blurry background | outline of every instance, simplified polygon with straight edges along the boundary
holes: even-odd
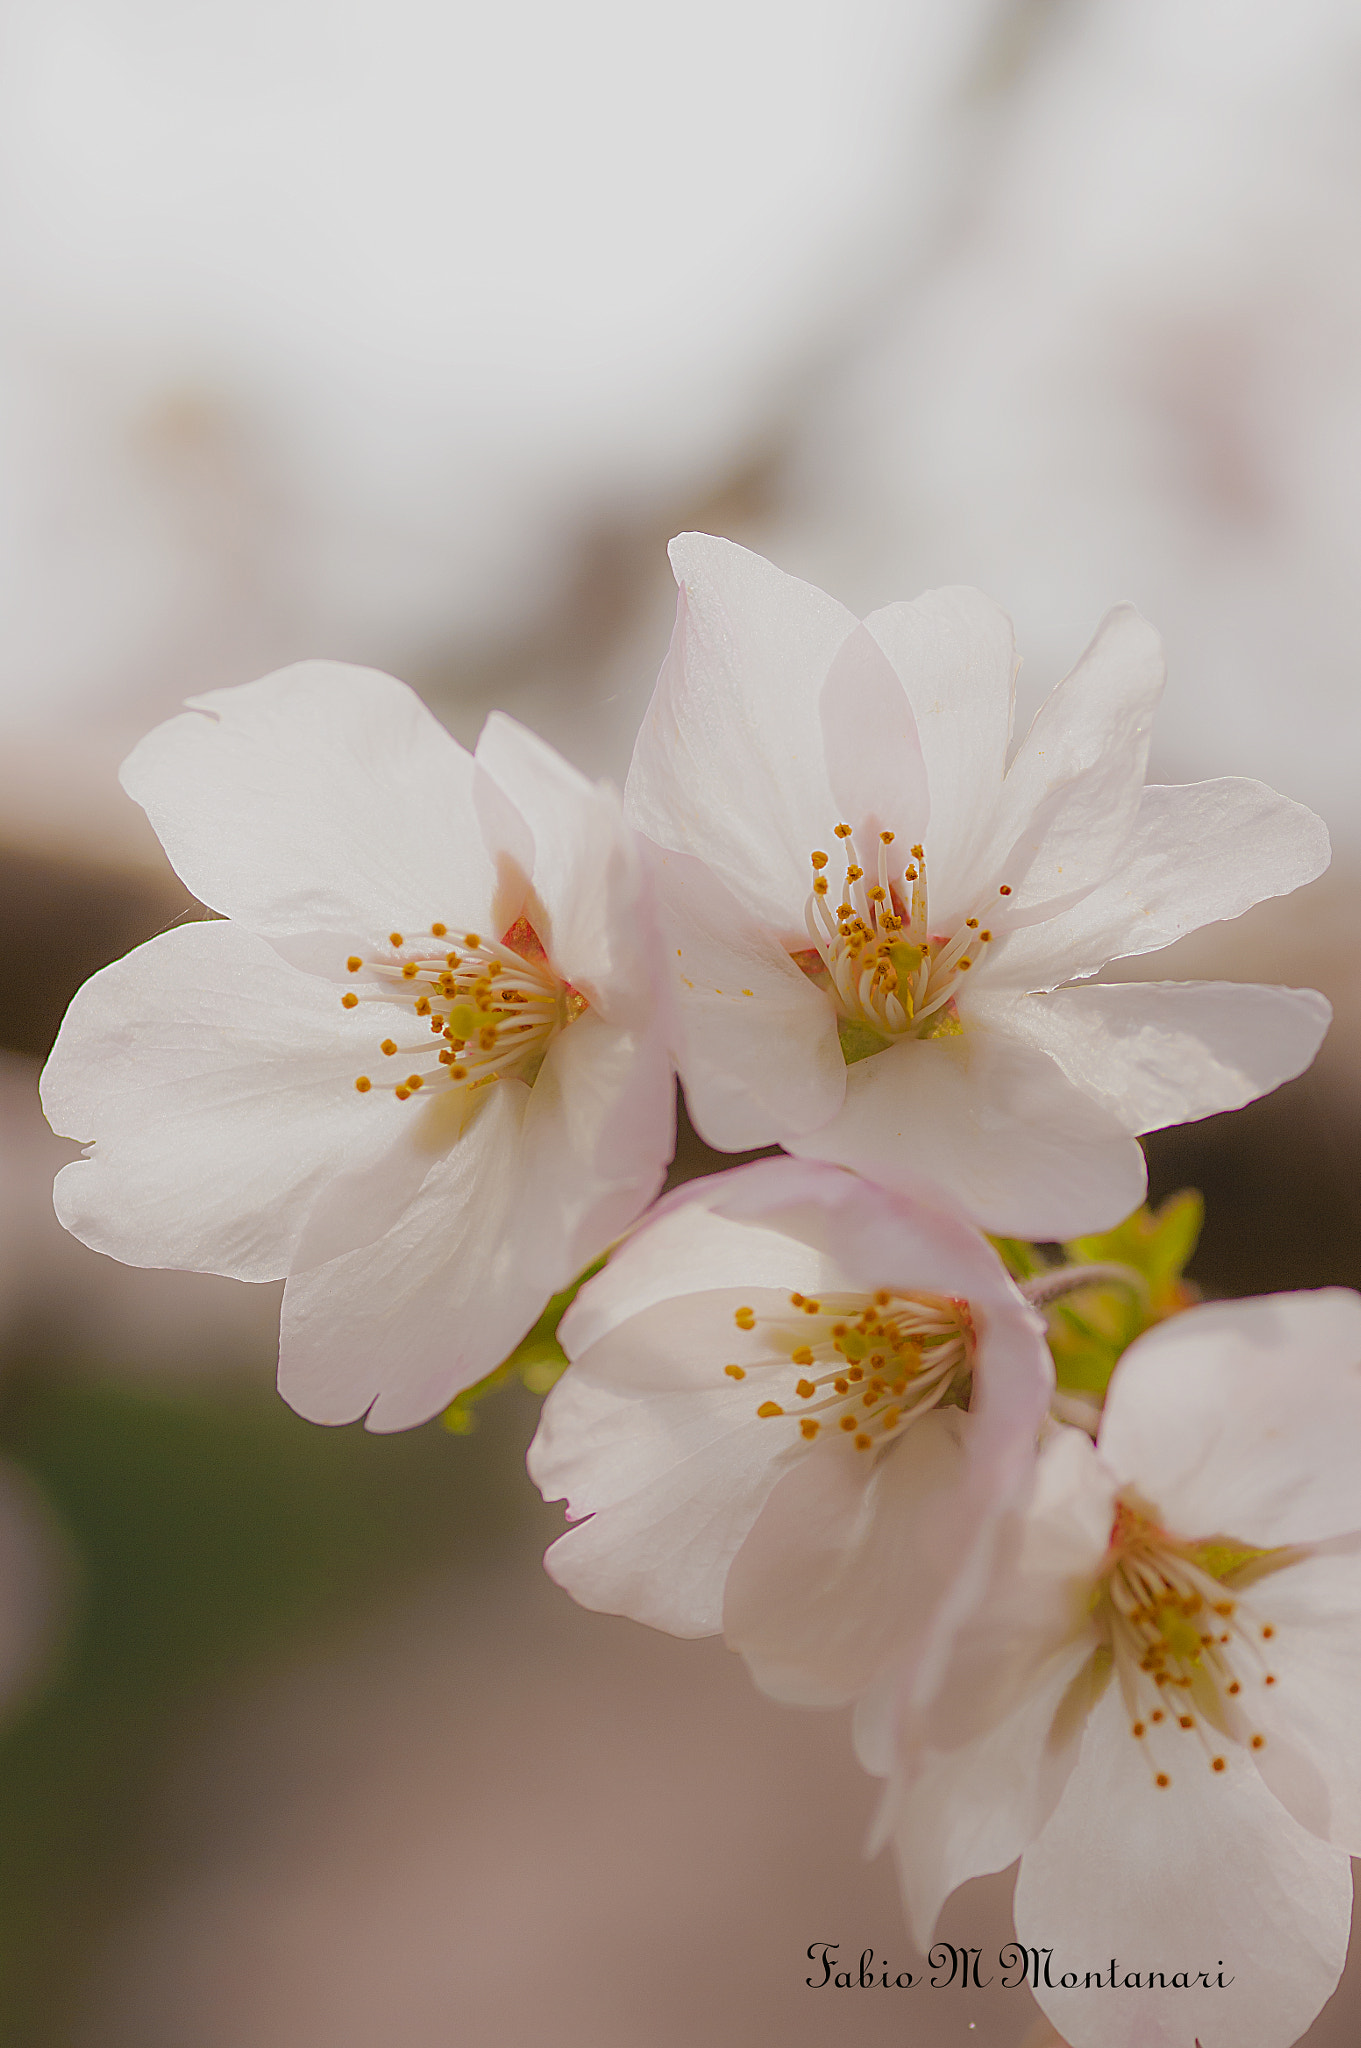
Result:
[[[977,581],[1016,615],[1027,711],[1075,657],[1110,601],[1130,596],[1164,631],[1172,670],[1154,769],[1165,779],[1255,773],[1326,814],[1339,854],[1324,883],[1158,957],[1153,971],[1313,983],[1334,998],[1339,1020],[1316,1071],[1256,1108],[1150,1142],[1155,1191],[1201,1184],[1211,1207],[1197,1274],[1211,1292],[1361,1280],[1361,810],[1354,792],[1361,747],[1361,10],[1333,0],[817,0],[514,0],[5,0],[0,12],[0,1214],[1,1684],[28,1660],[0,1756],[0,2039],[72,2048],[665,2048],[1021,2041],[1035,2016],[1024,1995],[814,1994],[802,1985],[813,1940],[909,1959],[889,1870],[858,1860],[871,1802],[837,1719],[777,1712],[716,1645],[682,1645],[571,1608],[538,1573],[556,1517],[533,1499],[520,1463],[535,1404],[507,1394],[467,1440],[431,1428],[394,1440],[307,1427],[270,1391],[275,1290],[123,1270],[65,1240],[49,1215],[49,1176],[66,1153],[35,1112],[36,1068],[79,981],[187,908],[115,769],[130,742],[187,695],[320,653],[405,675],[469,743],[492,704],[526,718],[589,771],[620,776],[670,628],[666,537],[687,525],[729,533],[865,609],[940,581]],[[957,1898],[943,1931],[994,1948],[1006,1931],[1005,1881]],[[1357,2031],[1345,1988],[1309,2038],[1341,2048]]]

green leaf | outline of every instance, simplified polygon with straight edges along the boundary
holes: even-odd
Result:
[[[1194,1304],[1196,1289],[1184,1279],[1184,1268],[1194,1252],[1203,1220],[1203,1197],[1191,1189],[1169,1197],[1156,1211],[1144,1205],[1110,1231],[1079,1238],[1062,1247],[1069,1261],[1077,1265],[1115,1263],[1132,1269],[1147,1282],[1147,1300],[1142,1300],[1128,1288],[1096,1285],[1064,1296],[1048,1309],[1050,1341],[1060,1388],[1103,1398],[1112,1374],[1124,1350],[1150,1326]],[[1018,1270],[1003,1251],[1011,1270]]]

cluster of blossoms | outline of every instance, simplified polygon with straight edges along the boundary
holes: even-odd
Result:
[[[577,1600],[688,1637],[722,1632],[769,1694],[794,1703],[854,1705],[857,1752],[884,1786],[876,1839],[893,1844],[910,1926],[922,1945],[957,1884],[1020,1859],[1018,1936],[1092,1966],[1119,1950],[1173,1980],[1211,1965],[1231,1981],[1189,2023],[1184,1994],[1039,1987],[1040,2002],[1073,2048],[1288,2048],[1332,1991],[1347,1948],[1351,1851],[1361,1843],[1361,1299],[1339,1291],[1197,1308],[1176,1288],[1159,1302],[1131,1264],[1056,1263],[1014,1244],[1113,1232],[1144,1197],[1143,1131],[1241,1106],[1306,1068],[1328,1024],[1322,997],[1284,988],[1090,979],[1103,968],[1310,881],[1329,857],[1320,821],[1252,780],[1146,786],[1149,729],[1164,677],[1156,635],[1119,606],[1013,749],[1015,649],[1006,616],[974,590],[942,590],[857,620],[833,600],[728,542],[690,535],[675,544],[678,622],[621,801],[498,715],[469,756],[400,684],[368,671],[316,663],[201,698],[139,745],[123,771],[182,878],[216,917],[174,929],[92,979],[73,1004],[43,1081],[51,1121],[87,1148],[57,1179],[58,1214],[89,1245],[128,1261],[285,1280],[279,1384],[305,1416],[392,1430],[424,1421],[491,1373],[590,1265],[557,1331],[570,1365],[548,1396],[529,1469],[573,1520],[548,1569]],[[1137,1336],[1080,1393],[1055,1381],[1054,1305],[1069,1288],[1128,1288]],[[666,1195],[676,1070],[699,1133],[719,1150],[784,1149]]]

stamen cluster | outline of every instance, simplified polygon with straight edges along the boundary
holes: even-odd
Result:
[[[966,1401],[974,1341],[968,1303],[945,1298],[880,1290],[868,1298],[846,1294],[817,1299],[794,1292],[789,1297],[794,1318],[757,1318],[752,1307],[739,1307],[734,1318],[738,1328],[749,1333],[760,1324],[772,1350],[785,1354],[799,1375],[784,1401],[764,1399],[755,1412],[764,1419],[796,1414],[802,1437],[812,1442],[826,1423],[853,1437],[857,1450],[868,1451],[905,1430],[913,1422],[948,1399]],[[723,1369],[730,1378],[745,1379],[749,1368],[730,1363]],[[765,1370],[780,1371],[774,1362]]]
[[[366,976],[367,987],[343,995],[342,1005],[353,1010],[365,1001],[408,1000],[427,1033],[403,1044],[387,1036],[378,1048],[386,1059],[406,1052],[411,1068],[393,1087],[399,1101],[430,1085],[469,1092],[513,1075],[532,1082],[553,1036],[587,1007],[583,997],[553,973],[533,926],[521,917],[498,942],[469,931],[452,950],[426,954],[423,941],[409,941],[397,930],[388,935],[393,949],[407,949],[406,959],[365,960],[354,954],[346,960],[349,973]],[[362,1094],[375,1086],[371,1076],[361,1074],[354,1085]],[[447,940],[448,926],[438,922],[431,926],[432,939]]]
[[[814,952],[795,956],[813,978],[826,981],[851,1032],[842,1034],[848,1061],[865,1056],[885,1043],[908,1036],[926,1038],[958,1031],[955,997],[959,977],[968,973],[995,934],[972,913],[951,937],[930,934],[925,849],[914,844],[908,866],[895,872],[890,852],[895,836],[890,830],[879,832],[875,880],[869,880],[850,825],[839,823],[834,830],[846,857],[841,898],[833,912],[825,851],[812,852],[813,880],[804,915]],[[1005,883],[996,892],[993,908],[1013,893]]]
[[[1260,1751],[1266,1738],[1251,1726],[1242,1704],[1246,1688],[1275,1685],[1276,1675],[1266,1668],[1261,1644],[1274,1636],[1274,1626],[1254,1618],[1209,1566],[1216,1562],[1215,1547],[1179,1545],[1134,1505],[1117,1502],[1108,1566],[1098,1593],[1097,1620],[1106,1635],[1131,1721],[1131,1735],[1156,1745],[1154,1783],[1165,1789],[1172,1774],[1162,1766],[1167,1736],[1174,1731],[1194,1734],[1217,1774],[1228,1769],[1221,1739]],[[1261,1555],[1221,1546],[1218,1555],[1233,1568]]]

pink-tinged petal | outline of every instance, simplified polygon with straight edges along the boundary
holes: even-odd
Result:
[[[71,1004],[43,1077],[43,1105],[54,1129],[94,1148],[59,1174],[54,1195],[59,1218],[80,1240],[129,1264],[175,1266],[253,1280],[280,1278],[287,1270],[312,1203],[334,1176],[375,1166],[401,1138],[401,1105],[384,1089],[356,1092],[355,1077],[382,1062],[375,1043],[403,1014],[387,1004],[344,1011],[332,986],[287,966],[269,944],[232,923],[213,920],[174,928],[92,977]]]
[[[1011,734],[1017,664],[1012,623],[1004,612],[980,592],[961,585],[925,593],[912,603],[895,603],[869,616],[864,623],[892,663],[912,706],[926,767],[931,803],[929,852],[932,907],[946,930],[973,908],[968,894],[990,834],[1004,776]]]
[[[1109,960],[1154,951],[1207,924],[1238,917],[1258,901],[1291,893],[1325,871],[1331,854],[1324,822],[1303,806],[1248,778],[1226,778],[1197,784],[1145,787],[1130,836],[1112,873],[1078,903],[1051,918],[1000,937],[987,962],[988,985],[1035,992],[1096,972]]]
[[[672,541],[671,556],[680,589],[675,633],[637,742],[625,792],[630,821],[661,847],[694,854],[712,865],[751,914],[783,933],[801,933],[812,849],[824,847],[839,816],[823,754],[819,700],[833,657],[859,622],[835,600],[733,543],[691,533]]]
[[[1358,1743],[1358,1702],[1361,1698],[1361,1537],[1351,1536],[1306,1553],[1283,1569],[1270,1571],[1243,1589],[1243,1599],[1258,1628],[1269,1625],[1275,1634],[1263,1656],[1277,1682],[1270,1688],[1248,1681],[1251,1726],[1267,1738],[1253,1758],[1266,1783],[1304,1827],[1352,1855],[1361,1854],[1361,1747]]]
[[[595,1610],[622,1614],[687,1638],[717,1633],[722,1624],[723,1588],[730,1566],[773,1486],[798,1450],[757,1413],[751,1389],[716,1375],[713,1387],[642,1396],[572,1368],[550,1394],[528,1459],[530,1474],[548,1499],[567,1492],[573,1516],[590,1515],[549,1548],[545,1561],[549,1575],[581,1604]],[[672,1323],[687,1321],[687,1304],[673,1304]]]
[[[714,1384],[713,1347],[747,1342],[732,1322],[736,1308],[770,1295],[772,1309],[784,1309],[790,1291],[813,1293],[835,1285],[840,1276],[824,1257],[776,1230],[714,1214],[710,1203],[719,1198],[722,1183],[750,1168],[678,1188],[610,1257],[606,1267],[583,1287],[561,1321],[559,1335],[565,1351],[593,1374],[637,1388],[673,1389]],[[675,1316],[692,1300],[702,1298],[705,1305],[688,1347],[677,1344]],[[645,1320],[648,1311],[661,1307],[667,1313]]]
[[[1015,1898],[1015,1923],[1022,1944],[1052,1950],[1051,1981],[1075,1971],[1076,1988],[1038,1988],[1037,2000],[1072,2048],[1186,2048],[1194,2035],[1203,2048],[1291,2048],[1334,1990],[1346,1955],[1352,1904],[1349,1858],[1299,1826],[1268,1791],[1251,1762],[1230,1750],[1226,1770],[1216,1773],[1198,1745],[1166,1788],[1155,1787],[1145,1745],[1132,1740],[1118,1689],[1112,1685],[1088,1722],[1080,1757],[1050,1822],[1023,1858]],[[1084,1987],[1086,1973],[1107,1976],[1115,1962],[1116,1986]],[[1148,1972],[1162,1972],[1167,1986],[1147,1986]],[[1140,1989],[1123,1982],[1135,1971],[1145,1979]],[[1178,1971],[1190,1978],[1186,1988],[1172,1987]]]
[[[908,1782],[888,1787],[878,1835],[891,1840],[907,1919],[914,1941],[923,1952],[930,1946],[939,1912],[948,1896],[967,1879],[1007,1868],[1037,1836],[1052,1813],[1076,1761],[1082,1732],[1083,1710],[1091,1701],[1092,1644],[1069,1640],[1048,1656],[1001,1721],[953,1750],[924,1752]]]
[[[793,963],[787,951],[698,859],[682,854],[659,853],[653,858],[666,958],[677,980],[676,1051],[691,1117],[704,1140],[721,1150],[744,1150],[777,1141],[789,1132],[815,1129],[836,1113],[845,1097],[846,1074],[832,1001]]]
[[[931,810],[925,764],[911,705],[897,673],[870,632],[862,624],[853,631],[836,652],[821,693],[820,718],[828,774],[840,821],[848,822],[860,837],[860,853],[872,865],[875,855],[874,840],[881,831],[892,832],[905,850],[924,835]]]
[[[1166,678],[1160,640],[1150,626],[1127,604],[1109,612],[1080,661],[1042,706],[1005,779],[990,842],[974,879],[980,887],[1006,883],[1011,889],[1005,927],[1037,921],[1076,901],[1114,871],[1133,827],[1143,788],[1152,720]]]
[[[376,1243],[291,1276],[285,1291],[280,1341],[279,1388],[285,1399],[310,1421],[344,1424],[366,1414],[371,1429],[397,1430],[425,1421],[501,1361],[535,1320],[547,1298],[568,1276],[551,1269],[518,1229],[517,1203],[523,1189],[520,1136],[528,1090],[512,1081],[489,1089],[457,1143],[435,1159],[414,1199]]]
[[[981,1026],[954,1037],[905,1042],[855,1064],[848,1071],[846,1105],[826,1126],[785,1140],[794,1154],[836,1162],[888,1187],[911,1191],[923,1181],[935,1181],[966,1207],[984,1230],[1039,1239],[1058,1239],[1113,1226],[1139,1204],[1146,1186],[1142,1152],[1107,1112],[1069,1081],[1053,1058]]]
[[[875,1461],[841,1438],[800,1459],[773,1490],[729,1572],[723,1615],[725,1640],[742,1654],[757,1684],[775,1698],[794,1704],[828,1706],[852,1701],[907,1642],[916,1646],[927,1634],[952,1570],[958,1567],[959,1501],[966,1477],[966,1418],[956,1410],[924,1416]]]
[[[886,1287],[966,1298],[975,1310],[1013,1316],[1032,1339],[1043,1329],[1023,1300],[995,1251],[961,1207],[929,1181],[896,1193],[839,1168],[810,1160],[778,1158],[757,1161],[682,1186],[666,1198],[666,1206],[701,1202],[726,1219],[769,1226],[811,1247],[840,1277],[819,1283],[869,1292]]]
[[[970,1014],[1053,1057],[1072,1083],[1095,1101],[1126,1131],[1140,1133],[1232,1110],[1259,1098],[1305,1070],[1315,1057],[1331,1019],[1331,1005],[1316,991],[1243,984],[1182,982],[1089,985],[1009,998],[980,990]]]
[[[1101,1457],[1115,1474],[1155,1504],[1168,1531],[1195,1540],[1221,1536],[1264,1547],[1323,1541],[1361,1529],[1361,1505],[1356,1486],[1356,1446],[1361,1443],[1361,1295],[1337,1288],[1200,1306],[1153,1328],[1126,1351],[1112,1380],[1099,1438]]]
[[[543,1258],[557,1275],[545,1295],[572,1278],[635,1220],[662,1185],[674,1143],[674,1087],[670,1064],[659,1038],[643,1032],[616,1028],[588,1012],[555,1038],[528,1098],[522,1133],[522,1189],[517,1199],[517,1225],[527,1244],[527,1256]]]
[[[376,934],[426,930],[433,921],[480,925],[487,920],[495,878],[478,827],[472,796],[473,762],[407,687],[375,671],[327,662],[306,662],[246,686],[208,693],[142,740],[122,767],[123,786],[146,811],[177,872],[201,902],[269,937],[323,930]]]
[[[556,970],[613,1023],[643,1022],[651,1011],[657,974],[657,952],[639,844],[624,820],[619,795],[606,785],[593,785],[534,734],[499,712],[487,719],[476,748],[476,762],[532,826],[533,860],[531,874],[535,928]]]
[[[1002,1526],[988,1589],[956,1634],[948,1667],[927,1697],[898,1679],[893,1740],[901,1758],[910,1759],[917,1746],[951,1751],[1008,1718],[1024,1695],[1043,1680],[1052,1660],[1076,1641],[1091,1655],[1098,1643],[1091,1625],[1090,1593],[1107,1552],[1114,1514],[1116,1486],[1084,1431],[1055,1425],[1048,1430],[1036,1461],[1029,1498]]]

